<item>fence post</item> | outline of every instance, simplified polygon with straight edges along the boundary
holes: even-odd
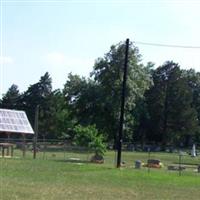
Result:
[[[35,113],[35,117],[34,130],[35,132],[33,140],[33,158],[36,159],[37,146],[38,132],[38,121],[39,109],[39,105],[37,105],[36,108]]]
[[[182,153],[183,152],[179,151],[179,176],[181,176],[181,174],[182,168],[181,170],[182,165],[181,167],[182,162],[181,157],[182,159]]]
[[[25,134],[22,134],[23,140],[23,145],[22,150],[23,154],[23,158],[25,158],[26,150],[26,138]]]

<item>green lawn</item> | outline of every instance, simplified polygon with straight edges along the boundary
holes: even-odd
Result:
[[[122,154],[127,166],[121,169],[114,168],[114,152],[108,152],[105,158],[106,162],[102,165],[87,163],[88,154],[82,154],[72,153],[63,155],[61,152],[53,156],[52,153],[45,153],[46,158],[53,158],[51,159],[42,159],[32,160],[29,153],[25,159],[18,158],[12,159],[0,159],[0,200],[55,200],[82,199],[88,200],[103,199],[108,200],[113,199],[141,200],[145,199],[150,200],[170,200],[175,199],[186,200],[196,200],[200,198],[200,175],[192,169],[197,167],[194,165],[200,163],[198,158],[192,158],[188,156],[183,157],[183,162],[187,164],[191,163],[191,168],[182,173],[179,177],[177,172],[167,171],[166,167],[162,169],[151,169],[149,174],[146,168],[139,170],[133,168],[134,162],[137,158],[145,162],[148,157],[148,153],[139,153],[127,152]],[[161,153],[155,153],[150,156],[153,158],[158,158],[166,165],[178,162],[178,156],[175,154]],[[70,161],[69,157],[80,158],[83,162],[74,160]]]

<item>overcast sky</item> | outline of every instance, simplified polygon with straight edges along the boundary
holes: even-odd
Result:
[[[169,44],[175,45],[200,46],[200,28],[199,24],[200,18],[200,1],[174,0],[120,0],[92,0],[36,1],[32,0],[20,1],[1,0],[1,29],[0,86],[0,94],[5,93],[10,86],[14,83],[18,85],[21,92],[26,90],[29,85],[36,83],[43,74],[48,70],[53,80],[53,85],[54,89],[63,87],[69,72],[87,77],[92,70],[95,59],[102,56],[109,51],[110,46],[128,38],[132,41],[136,41]],[[176,48],[158,47],[142,45],[136,43],[142,55],[144,65],[148,61],[155,62],[157,67],[167,60],[172,60],[179,63],[182,68],[194,68],[200,72],[200,48],[192,49]]]

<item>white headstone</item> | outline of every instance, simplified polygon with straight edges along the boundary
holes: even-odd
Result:
[[[191,152],[191,156],[194,157],[196,157],[196,148],[195,144],[193,144]]]

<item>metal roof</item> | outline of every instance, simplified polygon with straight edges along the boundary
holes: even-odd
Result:
[[[25,112],[24,111],[14,110],[4,109],[0,109],[0,132],[13,133],[19,133],[30,134],[34,134],[34,132],[27,117]]]

